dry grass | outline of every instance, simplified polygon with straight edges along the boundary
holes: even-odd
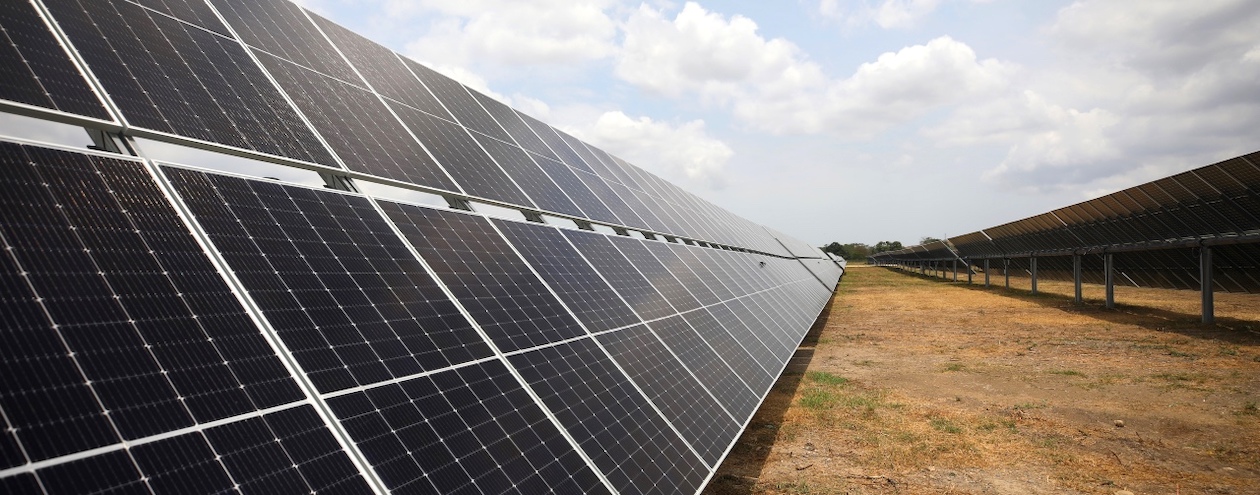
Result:
[[[896,493],[1113,493],[1122,488],[1141,493],[1259,493],[1260,472],[1260,296],[1217,294],[1219,326],[1198,324],[1198,293],[1127,288],[1117,290],[1118,311],[1101,309],[1102,288],[1087,286],[1085,307],[1071,304],[1071,284],[1040,282],[1041,294],[952,283],[875,267],[855,267],[848,272],[816,337],[816,349],[807,374],[783,376],[705,492],[713,494]],[[1027,287],[1027,279],[1012,279],[1012,287]]]

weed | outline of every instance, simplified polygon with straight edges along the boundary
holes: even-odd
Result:
[[[821,371],[812,371],[806,373],[806,377],[810,379],[812,382],[824,385],[837,386],[843,386],[848,384],[849,380],[846,378],[832,373]]]
[[[1196,357],[1192,354],[1179,351],[1173,349],[1168,350],[1168,355],[1172,357],[1178,357],[1193,358]]]
[[[837,395],[830,391],[819,389],[813,389],[805,392],[798,403],[805,408],[815,410],[821,410],[833,408],[837,400]]]
[[[946,419],[942,418],[934,418],[929,421],[932,428],[945,433],[954,434],[962,433],[962,428]]]
[[[951,363],[942,368],[946,372],[959,372],[965,370],[966,366],[960,363]]]
[[[1048,372],[1055,375],[1072,376],[1083,377],[1086,375],[1080,371],[1074,370],[1052,370]]]
[[[1029,410],[1040,409],[1048,407],[1048,403],[1045,401],[1038,403],[1033,403],[1031,402],[1014,405],[1012,409],[1019,410]]]
[[[1247,401],[1242,408],[1241,414],[1255,416],[1260,414],[1260,406],[1258,406],[1256,401]]]
[[[859,361],[855,361],[853,364],[857,366],[869,367],[873,366],[878,363],[874,362],[876,361],[868,360],[863,360]]]

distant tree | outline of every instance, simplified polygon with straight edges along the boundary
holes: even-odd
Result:
[[[895,251],[903,249],[905,248],[900,241],[879,241],[871,250],[872,254],[891,251]]]
[[[860,261],[865,259],[870,253],[870,247],[862,243],[857,243],[841,244],[837,242],[832,242],[820,248],[824,251],[839,256],[851,261]]]
[[[839,256],[844,256],[844,246],[837,242],[832,242],[820,248],[822,251],[833,254]]]
[[[921,245],[928,244],[928,243],[941,241],[941,239],[933,237],[928,236],[926,237],[922,237],[919,243]]]

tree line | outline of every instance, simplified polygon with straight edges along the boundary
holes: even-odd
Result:
[[[903,244],[899,241],[881,241],[873,245],[868,245],[864,243],[856,243],[842,244],[838,242],[832,242],[820,248],[825,252],[830,253],[844,258],[850,261],[864,261],[868,256],[883,252],[900,250],[904,248]],[[941,240],[933,237],[923,237],[920,241],[920,245]]]

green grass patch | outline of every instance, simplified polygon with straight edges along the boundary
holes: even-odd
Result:
[[[1074,370],[1052,370],[1048,372],[1055,375],[1070,376],[1083,377],[1086,375],[1080,371]]]
[[[812,382],[822,385],[835,386],[844,386],[849,383],[849,379],[832,373],[821,371],[812,371],[806,373],[806,377]]]
[[[951,434],[958,434],[963,432],[962,428],[946,419],[942,418],[934,418],[929,421],[930,426],[938,431]]]
[[[948,372],[960,372],[966,370],[966,365],[959,363],[951,363],[943,366],[943,371]]]
[[[802,396],[799,401],[800,406],[812,410],[823,410],[830,409],[835,406],[839,398],[837,394],[831,391],[822,389],[812,389],[805,392]]]

